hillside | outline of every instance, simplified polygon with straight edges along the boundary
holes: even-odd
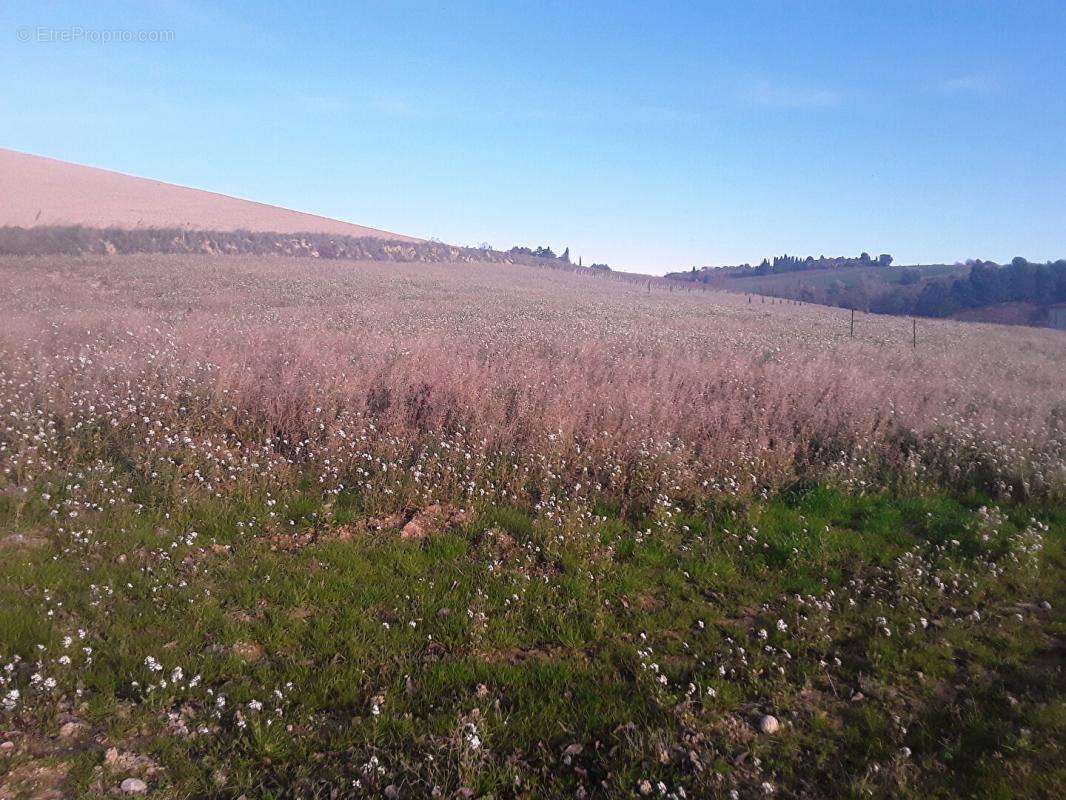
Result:
[[[861,287],[903,285],[904,275],[917,271],[921,279],[940,278],[966,274],[968,267],[955,265],[929,265],[917,267],[897,265],[885,267],[878,266],[787,272],[762,276],[723,276],[710,284],[716,287],[728,290],[770,294],[778,293],[783,296],[794,296],[798,299],[806,287],[812,292],[844,292]]]
[[[706,268],[669,274],[667,278],[727,291],[748,293],[879,313],[1039,326],[1048,325],[1048,309],[1052,305],[1066,301],[1066,261],[1034,263],[1019,257],[1004,265],[978,261],[952,265],[877,266],[851,265],[822,269],[796,269],[757,274],[749,267]]]
[[[34,227],[39,226],[77,225],[95,228],[186,228],[202,230],[270,232],[285,233],[308,232],[411,242],[420,240],[399,234],[224,195],[0,148],[0,226]]]

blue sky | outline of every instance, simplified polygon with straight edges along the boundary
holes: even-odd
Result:
[[[500,2],[256,4],[161,0],[135,3],[8,3],[0,7],[0,146],[203,188],[410,234],[465,244],[545,244],[622,268],[658,272],[700,264],[729,264],[784,252],[807,255],[891,252],[902,264],[1024,256],[1037,260],[1066,257],[1066,2],[898,2],[670,4]],[[39,28],[174,32],[166,42],[37,41]]]

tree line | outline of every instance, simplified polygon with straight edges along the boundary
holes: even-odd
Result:
[[[533,248],[522,246],[516,246],[507,251],[509,255],[532,257],[537,258],[558,260],[567,264],[572,264],[568,246],[561,255],[556,255],[551,247],[540,246]],[[599,271],[611,271],[611,267],[605,263],[593,263],[586,268]],[[585,267],[579,261],[578,267]]]
[[[786,254],[768,259],[764,258],[757,266],[746,263],[740,265],[696,268],[694,265],[689,273],[671,273],[667,276],[676,279],[708,283],[721,276],[743,278],[813,270],[835,269],[857,267],[891,266],[894,258],[889,254],[880,254],[875,258],[863,251],[858,257],[820,255],[817,259],[812,256],[791,256]]]
[[[909,284],[902,283],[892,291],[870,298],[868,305],[870,311],[933,317],[946,317],[963,310],[1011,302],[1024,302],[1047,306],[1066,301],[1066,260],[1042,263],[1034,263],[1018,256],[1008,265],[1001,266],[993,262],[979,260],[972,263],[969,273],[965,276],[940,280],[935,279]]]

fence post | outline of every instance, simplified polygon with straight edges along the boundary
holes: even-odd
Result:
[[[916,324],[916,319],[912,319],[912,348],[916,350],[917,345]]]
[[[854,307],[851,311],[850,332],[851,338],[854,338],[855,322],[855,312]]]

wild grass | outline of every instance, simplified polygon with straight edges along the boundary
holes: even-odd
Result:
[[[915,350],[905,321],[862,316],[853,339],[844,316],[820,307],[749,303],[743,297],[662,290],[508,265],[421,265],[144,256],[108,259],[0,259],[0,466],[0,614],[2,793],[120,794],[122,780],[140,779],[154,797],[516,796],[859,797],[1053,796],[1063,777],[1062,635],[1066,336],[1053,332],[940,322],[923,323]],[[781,721],[776,734],[758,731],[765,714]]]

